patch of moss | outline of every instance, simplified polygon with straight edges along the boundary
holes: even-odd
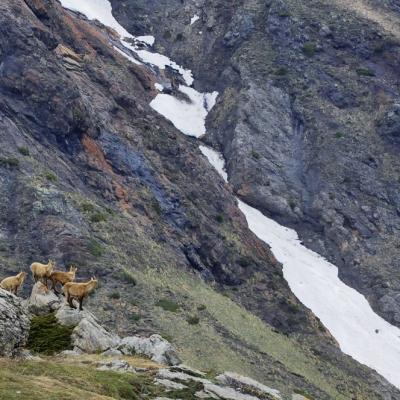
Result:
[[[65,350],[72,349],[71,336],[74,326],[64,326],[58,323],[54,313],[53,313],[42,316],[36,316],[31,319],[31,324],[27,347],[29,350],[46,355],[51,355]]]
[[[181,309],[180,308],[179,304],[167,299],[161,299],[155,304],[158,306],[167,311],[173,312],[177,312]]]

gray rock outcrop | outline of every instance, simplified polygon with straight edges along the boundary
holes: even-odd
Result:
[[[33,287],[31,294],[29,298],[25,304],[29,312],[35,315],[42,315],[47,314],[56,310],[61,306],[61,300],[56,295],[41,282],[37,282]]]
[[[19,354],[26,343],[28,337],[30,324],[29,319],[20,299],[12,294],[0,289],[0,356],[11,357]]]

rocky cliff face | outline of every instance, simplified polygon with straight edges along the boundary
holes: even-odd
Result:
[[[116,33],[100,24],[63,9],[56,0],[8,0],[0,4],[0,186],[0,273],[7,276],[35,261],[55,258],[60,267],[73,263],[78,266],[78,277],[98,276],[102,286],[89,303],[104,323],[122,334],[133,331],[162,331],[181,349],[184,358],[196,366],[228,369],[228,364],[264,382],[274,381],[278,387],[304,387],[319,398],[399,398],[398,392],[372,372],[342,354],[322,325],[292,294],[271,251],[249,231],[232,192],[203,157],[192,139],[185,137],[148,106],[155,94],[154,81],[160,75],[174,87],[173,73],[129,62],[112,47],[118,44]],[[315,45],[317,27],[305,23],[301,17],[307,10],[285,3],[237,2],[228,7],[224,2],[204,3],[114,1],[115,14],[132,33],[156,33],[159,49],[165,48],[176,60],[192,67],[200,89],[220,90],[221,98],[210,116],[208,141],[220,146],[227,158],[234,191],[251,203],[289,224],[298,225],[306,239],[323,230],[325,242],[313,242],[317,250],[333,257],[342,254],[350,259],[384,238],[396,239],[392,225],[373,225],[381,234],[364,241],[349,216],[342,220],[344,212],[357,214],[346,202],[351,196],[355,203],[361,191],[350,189],[356,180],[340,181],[340,168],[346,168],[339,154],[348,154],[348,171],[374,178],[370,169],[390,180],[397,168],[392,150],[397,136],[391,133],[385,163],[355,171],[355,165],[365,165],[361,149],[354,161],[354,150],[359,142],[378,159],[379,147],[369,146],[352,129],[354,121],[346,119],[357,103],[343,107],[339,127],[346,126],[344,138],[334,133],[345,129],[333,128],[324,136],[319,136],[333,120],[310,105],[327,96],[319,85],[320,64],[330,52]],[[337,67],[347,71],[343,78],[360,91],[350,88],[356,102],[369,78],[364,71],[356,80],[344,62]],[[361,262],[366,274],[355,274],[354,283],[365,289],[374,270]],[[372,96],[364,96],[357,121],[363,120],[374,103]],[[380,122],[380,132],[386,132],[397,119],[395,110]],[[397,223],[389,200],[386,217],[393,224]],[[356,268],[347,262],[342,264],[345,278]],[[322,217],[338,203],[331,223]],[[392,265],[381,263],[379,269],[384,277]],[[378,198],[371,195],[371,210],[377,211]],[[198,13],[201,19],[189,26],[190,17]],[[307,65],[310,76],[298,76]],[[328,104],[324,112],[340,112]],[[335,75],[328,79],[335,93]],[[351,50],[342,45],[343,57]],[[374,299],[381,289],[369,292]],[[389,61],[381,74],[392,68]],[[334,39],[325,40],[334,48]],[[353,24],[363,24],[354,16]],[[394,253],[385,252],[387,261]],[[288,43],[278,40],[281,34]]]
[[[154,32],[158,39],[158,47],[194,69],[200,90],[216,88],[222,94],[209,119],[209,133],[205,140],[223,150],[234,191],[247,202],[285,224],[297,228],[306,244],[339,266],[341,278],[367,296],[376,311],[393,323],[399,325],[400,306],[398,300],[400,285],[398,262],[398,241],[400,225],[398,179],[400,166],[398,156],[399,118],[399,71],[400,49],[399,8],[392,2],[365,1],[345,2],[340,0],[303,2],[287,0],[223,2],[191,1],[154,2],[115,0],[113,4],[117,15],[133,32]],[[199,16],[198,20],[190,24],[193,15]]]

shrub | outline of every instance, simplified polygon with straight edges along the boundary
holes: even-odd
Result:
[[[253,150],[251,154],[252,158],[255,158],[253,159],[259,160],[261,157],[259,153]]]
[[[219,214],[215,216],[215,220],[219,223],[223,223],[224,219],[222,215],[220,214]]]
[[[343,132],[336,132],[335,135],[336,138],[340,139],[344,137],[345,136]]]
[[[136,286],[137,282],[132,272],[128,271],[127,269],[123,269],[121,272],[121,277],[124,281],[133,285],[134,286]]]
[[[249,257],[243,256],[238,259],[238,263],[241,267],[246,268],[250,266],[252,261]]]
[[[200,320],[200,318],[198,316],[194,315],[187,317],[187,322],[191,325],[195,325],[199,324]]]
[[[317,48],[315,44],[310,42],[308,42],[303,45],[302,50],[303,54],[307,56],[308,57],[312,57],[315,55]]]
[[[177,312],[181,309],[180,308],[179,304],[176,303],[167,299],[160,299],[156,304],[156,306],[158,306],[162,308],[167,311],[173,312]]]
[[[47,171],[46,171],[44,175],[47,180],[51,182],[56,182],[58,179],[57,175],[53,172],[49,170]]]
[[[280,66],[282,67],[278,67],[275,71],[275,75],[280,76],[285,76],[288,72],[288,70],[284,67]]]
[[[0,158],[0,165],[5,166],[3,167],[17,168],[19,165],[19,161],[16,157],[2,158],[4,157]]]
[[[375,77],[375,72],[372,70],[368,68],[359,68],[355,70],[359,76],[374,77]]]
[[[94,212],[96,213],[92,214],[90,218],[91,222],[96,223],[98,223],[103,222],[107,220],[107,215],[105,213],[99,212]]]
[[[140,320],[141,319],[141,315],[137,313],[133,313],[130,317],[130,320],[134,322],[136,322]]]
[[[119,292],[117,291],[115,291],[109,294],[109,298],[114,299],[120,299],[120,297],[121,297]]]
[[[101,257],[104,253],[104,248],[102,244],[96,240],[94,239],[90,239],[88,246],[88,248],[91,254],[96,257]]]
[[[197,305],[197,309],[198,311],[202,311],[206,310],[207,306],[206,308],[206,305],[202,304],[198,306]]]
[[[83,202],[81,205],[81,207],[82,211],[87,212],[93,212],[95,210],[95,206],[92,203],[88,202]]]
[[[29,149],[26,147],[18,147],[18,150],[21,155],[25,156],[29,156],[30,154]]]
[[[42,316],[36,316],[32,318],[27,346],[27,348],[33,351],[47,355],[52,355],[64,350],[72,349],[71,336],[74,326],[64,326],[58,323],[54,313],[53,313]]]

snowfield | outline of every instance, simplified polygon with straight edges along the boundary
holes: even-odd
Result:
[[[293,292],[303,304],[314,312],[337,340],[343,352],[351,356],[358,361],[374,369],[400,389],[400,330],[375,314],[364,296],[342,282],[338,277],[338,268],[301,244],[295,231],[280,225],[240,200],[238,200],[239,207],[247,219],[249,228],[262,240],[270,246],[275,256],[283,265],[284,276]],[[160,93],[151,103],[151,107],[173,123],[183,134],[199,137],[205,134],[205,121],[208,113],[215,103],[218,93],[200,93],[191,88],[181,85],[178,89],[188,97],[189,102],[175,98],[174,96]],[[83,13],[90,19],[96,19],[114,29],[119,33],[123,45],[138,55],[142,61],[163,68],[168,64],[180,72],[189,87],[194,81],[191,72],[179,66],[165,56],[136,48],[122,38],[135,39],[113,18],[111,6],[108,0],[60,0],[64,7]],[[200,146],[201,151],[224,179],[228,181],[223,158],[218,152],[205,146]],[[140,39],[151,46],[155,42],[150,36]],[[127,56],[133,62],[139,62],[132,57]],[[190,23],[197,21],[194,16]],[[162,90],[161,84],[157,89]]]

